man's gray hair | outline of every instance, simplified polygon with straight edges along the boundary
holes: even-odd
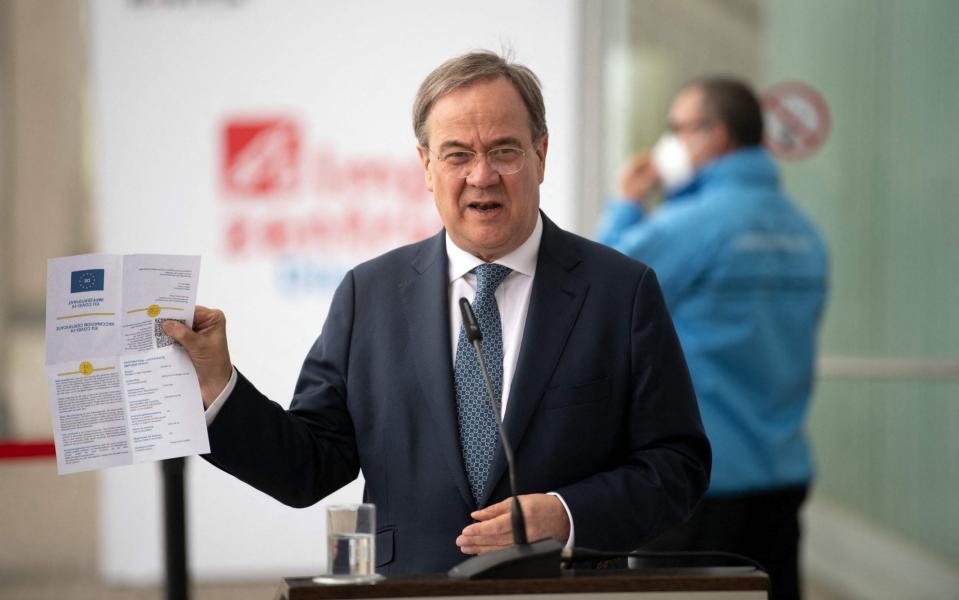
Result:
[[[413,124],[415,135],[419,144],[424,147],[428,146],[427,118],[435,102],[441,97],[458,89],[480,81],[494,79],[501,76],[507,78],[513,85],[522,98],[529,113],[532,138],[534,143],[540,140],[547,132],[545,117],[545,108],[538,78],[528,67],[511,62],[509,57],[503,57],[490,51],[475,51],[446,61],[427,76],[421,85],[416,96],[413,107]]]

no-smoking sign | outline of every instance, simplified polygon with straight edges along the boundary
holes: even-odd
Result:
[[[830,129],[830,115],[824,99],[815,89],[803,83],[795,82],[788,82],[775,85],[767,89],[761,96],[764,112],[766,138],[765,143],[772,153],[781,159],[796,160],[807,158],[819,150],[826,140]]]

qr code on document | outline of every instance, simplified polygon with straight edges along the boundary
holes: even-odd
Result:
[[[183,319],[155,319],[154,333],[157,348],[161,348],[173,345],[178,345],[178,343],[164,332],[162,328],[162,323],[169,320],[176,321],[185,325],[186,321]]]

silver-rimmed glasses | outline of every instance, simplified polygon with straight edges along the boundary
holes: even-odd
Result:
[[[450,175],[462,178],[468,177],[478,163],[478,158],[484,156],[490,167],[501,175],[508,175],[515,174],[523,168],[525,160],[526,151],[520,148],[512,146],[499,146],[482,153],[460,149],[450,149],[438,154],[427,148],[427,150],[436,157],[442,170]]]

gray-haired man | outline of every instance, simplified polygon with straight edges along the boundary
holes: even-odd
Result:
[[[210,424],[211,462],[287,504],[307,507],[355,478],[361,468],[366,481],[365,498],[378,507],[377,570],[388,575],[446,570],[469,555],[511,544],[506,466],[476,374],[476,358],[463,340],[457,301],[463,296],[477,304],[487,358],[516,457],[519,487],[530,539],[546,537],[590,547],[625,550],[684,519],[700,499],[708,480],[710,456],[685,363],[654,274],[647,267],[599,245],[560,230],[539,211],[539,186],[544,177],[548,142],[540,85],[530,70],[483,51],[452,59],[435,70],[422,85],[415,104],[414,124],[427,187],[432,191],[445,228],[430,239],[391,251],[350,271],[336,291],[324,329],[305,361],[289,411],[266,399],[230,364],[223,316],[219,311],[198,309],[194,331],[169,326],[169,332],[189,350],[197,369]]]

